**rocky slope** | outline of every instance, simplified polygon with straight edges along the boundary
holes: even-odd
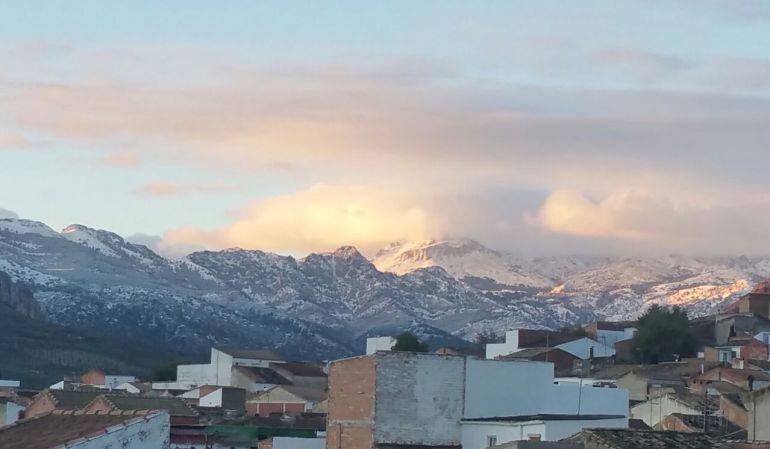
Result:
[[[115,234],[78,225],[69,226],[59,233],[38,222],[15,219],[0,220],[0,269],[30,286],[49,320],[88,331],[108,332],[118,337],[133,337],[192,353],[217,343],[271,346],[295,358],[334,358],[359,352],[361,337],[379,329],[415,328],[437,343],[453,344],[452,335],[469,339],[482,330],[502,331],[514,326],[556,327],[563,324],[600,319],[633,319],[652,303],[683,305],[695,314],[705,314],[749,289],[755,281],[770,276],[770,258],[719,258],[707,259],[676,257],[641,259],[578,257],[524,259],[495,252],[470,239],[393,244],[370,261],[350,246],[297,259],[254,250],[234,249],[196,252],[180,260],[167,260],[142,245],[132,244]]]

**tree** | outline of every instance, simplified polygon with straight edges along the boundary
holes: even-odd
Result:
[[[686,311],[676,306],[671,309],[665,308],[654,304],[637,322],[637,331],[633,338],[634,359],[642,363],[656,363],[694,355],[696,347],[696,340],[695,335],[690,325]]]
[[[395,351],[414,352],[427,352],[428,350],[427,345],[419,340],[415,335],[408,331],[405,331],[398,335],[396,339],[396,342],[392,349]]]
[[[175,360],[164,363],[155,366],[152,370],[152,381],[171,381],[176,380],[177,370],[177,365],[189,363],[189,361],[183,360]]]

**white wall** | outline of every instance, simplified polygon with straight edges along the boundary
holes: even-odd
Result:
[[[24,410],[24,407],[9,400],[4,403],[0,403],[0,426],[11,424],[17,421],[20,412]]]
[[[222,407],[222,399],[223,391],[221,388],[199,398],[199,406],[204,407]]]
[[[374,439],[376,443],[394,444],[409,444],[417,441],[424,445],[448,446],[455,445],[460,441],[460,427],[459,422],[462,418],[463,410],[464,369],[465,361],[463,357],[391,352],[381,352],[376,354],[375,367],[376,384],[375,393],[375,408],[376,424],[374,430]]]
[[[272,449],[325,449],[325,438],[307,438],[285,437],[273,437],[272,445]]]
[[[377,337],[367,338],[366,345],[366,354],[370,355],[378,351],[390,351],[397,341],[392,337],[387,336],[385,337]]]
[[[136,377],[132,376],[109,375],[105,375],[105,380],[104,387],[109,389],[113,389],[118,386],[124,383],[134,382],[137,380]]]
[[[113,426],[106,434],[99,434],[91,438],[87,438],[83,441],[66,446],[74,449],[103,449],[107,448],[136,449],[167,449],[169,445],[169,415],[165,412],[160,412],[124,426]]]
[[[506,331],[504,343],[494,343],[486,345],[486,353],[485,357],[488,359],[493,359],[496,357],[510,354],[518,350],[518,330],[509,330],[511,331]]]
[[[544,414],[592,414],[628,416],[628,393],[625,389],[582,386],[578,383],[569,383],[554,385],[553,364],[549,362],[511,361],[498,361],[467,358],[464,418],[499,417]]]
[[[562,420],[554,421],[540,420],[524,422],[462,422],[462,449],[485,449],[489,436],[497,436],[497,445],[513,441],[528,440],[531,435],[539,435],[542,441],[557,441],[572,435],[586,428],[628,428],[628,418],[621,419],[585,420]]]
[[[631,408],[629,417],[643,420],[648,426],[653,427],[659,423],[664,418],[672,413],[693,414],[701,414],[701,411],[686,405],[674,399],[674,397],[668,394],[638,404]]]
[[[555,346],[581,359],[586,360],[590,358],[590,348],[594,347],[593,356],[596,357],[610,357],[615,355],[615,351],[614,347],[603,345],[603,344],[589,338],[585,337]]]
[[[197,364],[193,365],[177,365],[177,383],[186,383],[200,385],[209,384],[216,385],[216,373],[213,365],[207,364]]]

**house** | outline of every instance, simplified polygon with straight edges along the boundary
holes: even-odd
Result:
[[[82,384],[94,386],[99,386],[108,389],[112,389],[121,384],[131,382],[135,382],[139,379],[133,376],[126,375],[106,374],[102,369],[94,368],[80,375],[80,380]]]
[[[554,384],[554,367],[553,363],[513,360],[491,360],[435,354],[396,352],[378,352],[370,355],[335,361],[330,363],[327,448],[344,449],[407,447],[478,449],[520,438],[522,434],[545,440],[559,440],[589,425],[593,427],[627,427],[628,397],[624,390],[580,385],[576,383]]]
[[[246,396],[246,392],[244,389],[232,387],[217,387],[216,389],[200,397],[198,403],[198,407],[216,408],[220,408],[224,410],[238,414],[242,414],[245,412]]]
[[[12,380],[0,380],[0,397],[10,397],[15,396],[16,392],[20,386],[20,381]]]
[[[249,392],[257,392],[267,390],[278,385],[286,385],[292,382],[273,368],[254,366],[233,366],[230,381],[230,385],[236,387],[241,388]]]
[[[653,395],[650,399],[637,403],[631,407],[630,412],[631,418],[640,419],[646,424],[651,427],[655,427],[666,417],[677,412],[684,415],[690,415],[716,412],[719,408],[718,398],[711,396],[694,394],[683,388],[677,388],[676,391],[663,393],[659,395]]]
[[[366,343],[366,354],[368,355],[373,354],[378,351],[390,351],[396,343],[396,339],[390,336],[386,336],[382,337],[373,337],[367,338]]]
[[[113,390],[124,391],[130,394],[149,394],[152,390],[152,384],[149,382],[124,382],[114,387]]]
[[[87,413],[105,413],[138,410],[163,410],[167,412],[170,418],[170,425],[182,425],[197,424],[199,420],[197,412],[189,406],[182,400],[177,398],[147,397],[127,395],[118,395],[111,394],[107,395],[100,395],[95,398],[88,404],[81,409]]]
[[[635,449],[658,448],[724,449],[728,449],[732,447],[722,440],[702,433],[691,433],[672,431],[644,431],[624,429],[584,429],[578,433],[565,439],[564,442],[579,443],[584,449]]]
[[[556,332],[545,330],[521,329],[507,331],[504,343],[486,344],[486,358],[491,359],[512,354],[521,350],[529,348],[549,348],[554,347],[559,348],[582,360],[587,360],[595,358],[611,357],[615,355],[615,349],[600,343],[587,337],[582,337],[560,332]]]
[[[554,364],[554,368],[556,375],[567,375],[576,374],[579,368],[580,363],[582,360],[574,355],[558,347],[553,348],[529,348],[521,350],[505,356],[500,356],[499,359],[504,360],[514,360],[519,359],[526,360],[550,362]]]
[[[255,394],[246,401],[246,408],[249,415],[254,416],[267,416],[278,413],[300,413],[313,411],[317,405],[327,400],[327,394],[326,390],[312,387],[307,387],[291,385],[280,385],[265,391],[261,392]]]
[[[236,386],[243,388],[243,386],[233,384],[232,378],[235,366],[269,368],[271,364],[283,363],[285,361],[280,356],[268,349],[260,349],[225,347],[213,347],[211,351],[210,362],[206,364],[182,365],[177,366],[177,377],[175,382],[163,382],[153,383],[153,389],[164,390],[181,390],[186,391],[201,385]]]
[[[118,447],[124,449],[167,449],[169,444],[169,415],[161,411],[140,411],[128,413],[92,414],[75,413],[71,411],[54,411],[31,418],[18,421],[12,425],[0,428],[0,449],[44,449],[55,448],[90,449]]]
[[[688,386],[692,389],[698,391],[702,390],[714,382],[726,382],[748,391],[760,389],[770,385],[770,374],[761,371],[744,369],[737,369],[727,366],[718,365],[697,375],[692,377],[688,382]]]
[[[606,346],[615,347],[616,343],[632,339],[637,330],[636,322],[630,321],[613,322],[605,321],[599,321],[584,326],[584,329],[590,338],[601,343]]]
[[[713,437],[718,438],[736,440],[741,440],[747,438],[747,433],[745,429],[719,415],[688,414],[674,413],[665,417],[660,424],[660,430],[671,430],[681,432],[695,433],[702,432]]]
[[[770,318],[770,292],[764,292],[752,291],[731,304],[726,308],[725,312],[733,312],[743,314],[747,314],[751,313],[766,319]]]
[[[768,344],[753,337],[733,337],[726,344],[709,347],[704,348],[704,357],[705,361],[730,363],[733,359],[752,360],[768,360]]]
[[[677,362],[667,362],[651,365],[617,365],[593,374],[595,378],[605,378],[614,377],[618,387],[628,390],[630,399],[634,401],[646,401],[652,393],[658,395],[666,391],[672,391],[675,386],[684,387],[690,378],[718,365],[716,362],[706,362],[700,359],[687,359]],[[606,377],[605,371],[613,374]]]
[[[20,402],[20,401],[5,397],[0,397],[0,426],[11,424],[17,421],[22,415],[25,408]]]
[[[30,418],[35,417],[45,413],[57,410],[67,410],[71,411],[80,410],[87,406],[93,400],[104,392],[100,390],[85,391],[53,390],[44,390],[35,396],[27,406],[24,412],[24,418]]]

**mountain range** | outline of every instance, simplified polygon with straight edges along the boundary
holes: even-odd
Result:
[[[1,219],[0,224],[0,270],[32,293],[37,304],[31,308],[37,319],[80,330],[155,344],[182,353],[201,353],[214,344],[269,346],[292,358],[327,359],[360,353],[364,336],[410,329],[433,345],[447,344],[460,345],[482,331],[503,331],[515,326],[550,327],[599,319],[617,320],[634,319],[652,303],[682,305],[693,315],[705,315],[750,289],[752,284],[770,276],[770,258],[724,257],[705,258],[673,256],[655,258],[563,257],[524,258],[498,252],[468,238],[393,243],[369,260],[352,246],[298,258],[255,250],[233,249],[195,252],[177,260],[165,258],[143,245],[130,242],[111,232],[74,224],[58,232],[39,222],[21,219]]]

